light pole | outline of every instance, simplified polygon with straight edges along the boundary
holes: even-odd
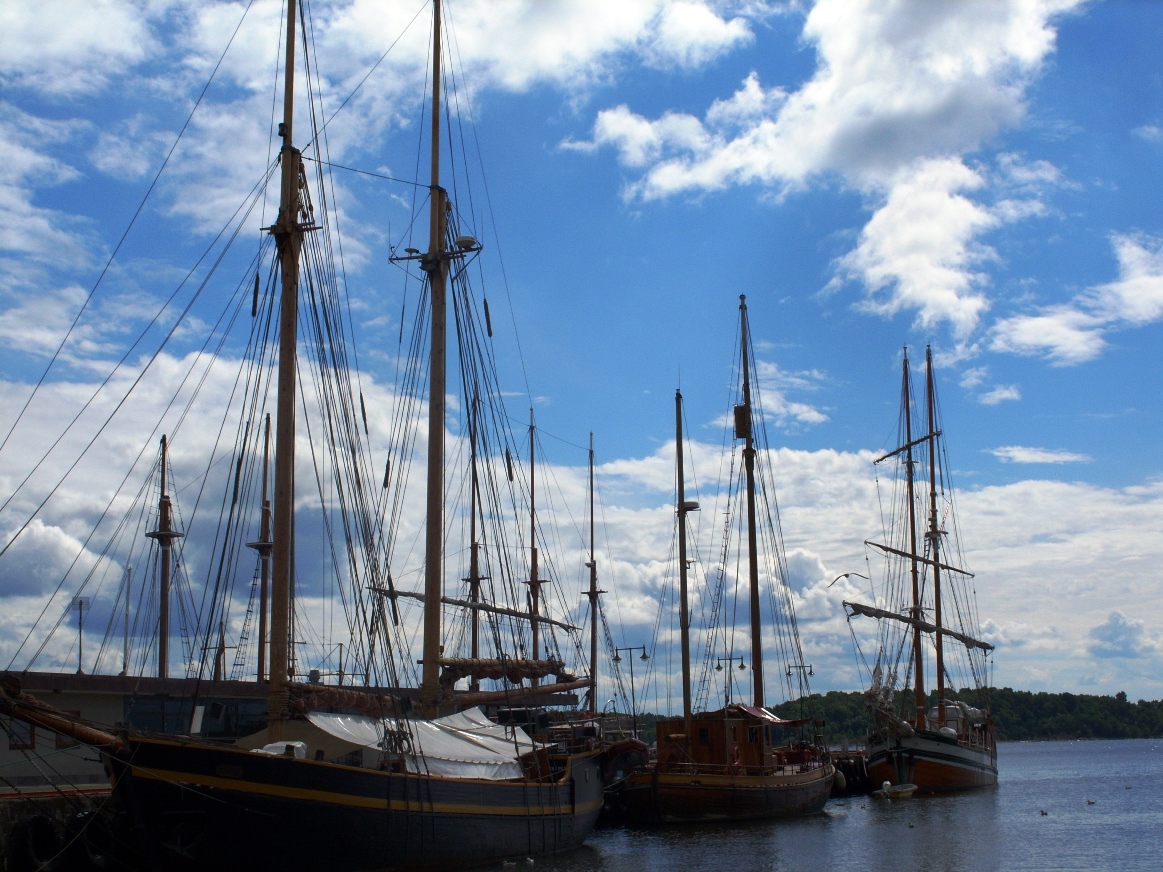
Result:
[[[723,663],[733,664],[738,659],[738,669],[741,671],[746,669],[742,655],[736,655],[732,654],[731,656],[716,658],[716,665],[715,670],[721,673],[724,669]],[[724,676],[724,706],[728,705],[730,700],[730,673]]]
[[[632,729],[636,739],[638,735],[635,689],[633,671],[633,658],[630,658],[630,665]],[[615,654],[611,661],[616,664],[621,662],[620,651],[632,652],[640,649],[642,653],[639,659],[643,661],[648,661],[649,659],[645,646],[628,646],[630,647],[615,648]]]
[[[84,612],[90,608],[91,604],[91,598],[81,596],[77,596],[72,599],[71,607],[77,610],[78,616],[78,665],[77,674],[83,674],[82,666],[83,658],[83,622]]]

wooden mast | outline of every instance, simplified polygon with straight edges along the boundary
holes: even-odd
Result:
[[[267,671],[266,666],[267,652],[268,617],[270,593],[270,561],[272,549],[271,532],[271,502],[269,496],[269,471],[271,419],[269,413],[265,416],[260,533],[259,541],[246,543],[258,552],[260,559],[259,615],[257,655],[257,681],[261,683],[267,680]]]
[[[755,451],[753,433],[753,421],[750,386],[749,357],[750,344],[745,296],[740,294],[741,346],[743,385],[743,397],[742,416],[736,406],[736,438],[745,438],[744,454],[747,488],[749,583],[751,649],[753,680],[753,705],[761,708],[764,704],[762,649],[755,500]]]
[[[597,683],[598,667],[598,599],[600,594],[604,592],[599,590],[597,584],[598,580],[595,549],[594,455],[593,442],[593,432],[589,433],[588,465],[589,469],[589,507],[590,511],[589,522],[589,561],[586,565],[590,572],[590,583],[587,595],[590,601],[590,678],[591,684],[587,694],[589,698],[589,710],[596,713],[598,705],[598,687]]]
[[[922,644],[920,623],[922,619],[914,494],[915,490],[914,480],[910,370],[906,347],[904,353],[902,382],[902,406],[905,418],[906,476],[910,553],[911,586],[912,590],[913,642],[915,697],[915,724],[918,729],[924,729],[925,709],[924,682],[922,664]]]
[[[941,531],[938,526],[936,483],[936,462],[937,458],[935,408],[935,389],[931,348],[926,346],[927,379],[926,383],[929,454],[929,486],[930,512],[928,536],[930,541],[934,584],[934,606],[936,678],[939,729],[945,726],[945,693],[944,676],[940,562]]]
[[[682,394],[676,389],[675,401],[676,407],[676,461],[677,495],[678,551],[679,562],[680,626],[683,702],[684,732],[684,742],[688,747],[692,742],[693,722],[691,692],[689,629],[688,578],[686,514],[698,506],[688,505],[685,495],[684,451],[682,417]]]
[[[167,488],[168,444],[167,436],[162,435],[161,442],[159,516],[158,529],[145,535],[157,541],[160,549],[159,586],[158,665],[158,677],[163,679],[168,678],[170,609],[172,566],[172,543],[183,535],[173,529],[172,504]]]
[[[530,422],[529,426],[530,444],[529,456],[530,470],[530,532],[531,556],[529,585],[530,589],[530,608],[532,631],[532,649],[531,658],[534,662],[539,659],[540,649],[539,592],[541,580],[539,579],[538,550],[536,545],[535,452],[535,443],[536,433],[532,407],[530,409]],[[536,689],[540,681],[536,675],[530,677],[530,685]]]
[[[422,711],[427,717],[436,715],[441,692],[439,659],[441,652],[441,598],[443,594],[443,538],[444,516],[443,493],[444,476],[447,315],[446,291],[448,260],[445,244],[447,215],[446,194],[439,184],[440,154],[441,28],[441,1],[433,0],[433,60],[431,138],[430,228],[428,251],[421,260],[421,267],[428,275],[432,317],[431,330],[425,549],[425,602],[423,628],[423,666],[420,701]]]
[[[280,262],[281,281],[276,416],[274,515],[270,616],[270,672],[267,719],[268,741],[275,742],[285,739],[285,724],[289,715],[287,682],[290,657],[290,606],[293,565],[293,520],[296,412],[296,368],[299,257],[302,245],[302,230],[299,224],[301,159],[299,150],[293,147],[294,74],[297,0],[287,0],[284,99],[284,115],[279,131],[282,141],[280,157],[282,168],[278,221],[271,229],[276,241]]]
[[[469,600],[473,603],[480,603],[480,590],[479,543],[477,539],[477,516],[479,496],[479,484],[477,462],[477,433],[479,409],[479,395],[474,394],[473,403],[470,415],[470,464],[471,468],[470,543],[470,564],[468,582],[470,587]],[[472,608],[471,623],[471,657],[474,661],[480,659],[479,638],[479,629],[480,611]],[[474,672],[470,679],[470,692],[476,692],[481,689],[478,675]]]

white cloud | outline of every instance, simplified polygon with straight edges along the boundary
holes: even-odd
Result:
[[[987,367],[974,367],[966,370],[962,375],[960,382],[960,386],[967,390],[971,390],[982,384],[988,373]]]
[[[673,0],[662,7],[646,57],[661,66],[676,65],[684,67],[696,67],[707,63],[725,52],[751,40],[752,36],[746,21],[740,17],[725,21],[705,4],[686,0]]]
[[[7,103],[0,102],[0,149],[5,157],[0,163],[0,208],[6,217],[0,228],[0,250],[28,256],[39,262],[58,262],[63,259],[74,264],[84,262],[85,252],[72,233],[75,220],[58,211],[38,206],[34,203],[33,192],[36,188],[60,185],[78,178],[79,172],[68,164],[45,153],[45,146],[67,141],[79,124],[63,121],[50,121],[32,116]]]
[[[1088,634],[1090,641],[1087,648],[1093,656],[1101,658],[1140,658],[1158,650],[1158,643],[1150,638],[1146,632],[1142,621],[1131,619],[1119,611],[1112,611],[1105,622],[1092,628]]]
[[[995,256],[991,250],[974,242],[981,233],[998,225],[998,218],[962,193],[980,187],[984,180],[957,160],[929,160],[902,173],[899,181],[892,185],[888,198],[863,229],[856,248],[840,259],[840,266],[849,276],[861,278],[868,292],[867,309],[887,316],[906,309],[917,311],[918,325],[930,329],[942,320],[951,322],[955,336],[962,340],[973,330],[989,303],[980,289],[986,278],[972,267]]]
[[[1029,479],[958,495],[966,562],[974,571],[986,639],[999,643],[997,683],[1048,690],[1078,689],[1094,669],[1094,656],[1086,647],[1096,611],[1142,616],[1142,638],[1129,644],[1140,651],[1163,630],[1151,617],[1157,590],[1145,582],[1163,558],[1163,536],[1156,521],[1163,508],[1163,484],[1121,489]],[[879,579],[868,571],[863,541],[879,530],[877,485],[870,452],[777,450],[764,458],[775,474],[792,591],[808,662],[814,663],[816,688],[855,688],[861,684],[842,600],[866,601]],[[598,467],[606,527],[599,562],[602,586],[611,592],[605,605],[632,645],[649,639],[666,579],[673,538],[673,443],[646,457],[626,457]],[[144,444],[148,464],[157,445],[148,421],[159,416],[193,358],[179,360],[163,356],[137,401],[51,502],[41,523],[3,565],[5,604],[22,602],[12,572],[39,590],[63,576],[61,561],[71,558]],[[687,493],[703,505],[691,518],[692,555],[700,560],[695,575],[696,617],[710,604],[702,570],[713,573],[723,518],[714,487],[721,465],[718,440],[691,440]],[[179,490],[197,477],[211,452],[219,413],[232,386],[232,365],[224,360],[210,372],[199,410],[191,413],[172,444],[176,489],[184,509],[193,492]],[[0,492],[10,493],[46,433],[85,398],[93,385],[55,384],[6,450]],[[1097,687],[1156,698],[1163,684],[1109,656],[1111,672],[1099,675]],[[395,411],[390,391],[364,376],[372,444],[383,446]],[[586,469],[558,466],[539,470],[539,481],[555,483],[567,505],[584,504]],[[401,587],[412,588],[417,551],[407,557],[418,530],[414,512],[397,535]],[[584,544],[567,534],[561,547],[546,552],[565,580],[585,561]],[[194,577],[205,570],[207,529],[190,529],[186,548]],[[22,402],[27,386],[0,383],[8,414]],[[26,511],[52,479],[49,475],[19,501],[16,511]],[[56,555],[35,575],[23,570],[32,553]],[[1061,462],[1061,453],[1009,448],[1014,462],[1047,454]],[[70,457],[89,437],[86,431],[61,448]],[[22,635],[35,617],[24,603],[18,629]],[[309,455],[304,444],[302,478],[312,480]],[[64,640],[49,660],[62,663],[68,648]],[[463,554],[450,555],[449,578],[464,575],[453,565]],[[853,576],[832,582],[845,571],[873,575],[870,581]],[[11,651],[11,634],[0,634],[0,651]],[[566,584],[567,610],[581,601]],[[96,419],[108,414],[111,400],[103,400]],[[106,587],[102,607],[107,609],[114,589]],[[407,499],[423,498],[417,487]],[[1107,636],[1094,644],[1115,645]],[[113,515],[127,508],[123,498]],[[116,568],[106,574],[116,584]]]
[[[1111,241],[1118,263],[1119,275],[1117,280],[1090,288],[1068,304],[1045,307],[1036,314],[1015,316],[1001,320],[993,327],[991,345],[994,350],[1029,355],[1041,355],[1059,365],[1077,364],[1097,358],[1107,346],[1106,335],[1112,331],[1151,323],[1163,318],[1163,240],[1143,235],[1112,234]]]
[[[1088,455],[1060,449],[1050,449],[1020,446],[1004,446],[993,449],[989,452],[1004,462],[1025,464],[1040,463],[1056,464],[1090,462],[1092,458]]]
[[[791,424],[819,424],[828,420],[826,413],[811,405],[788,398],[788,390],[809,391],[818,389],[825,380],[825,376],[817,371],[786,372],[774,363],[758,359],[756,377],[759,383],[763,400],[762,412],[775,420],[777,426],[785,427]]]
[[[1001,198],[991,207],[970,198],[969,192],[985,193],[986,179],[962,160],[1005,126],[1017,124],[1024,115],[1026,89],[1055,45],[1053,17],[1080,4],[1075,0],[1031,0],[1001,4],[855,0],[819,0],[806,18],[802,37],[817,49],[818,64],[814,77],[790,94],[779,88],[762,89],[754,72],[730,99],[716,101],[703,118],[668,111],[652,122],[621,106],[598,113],[589,147],[612,146],[624,164],[644,172],[627,187],[626,196],[646,200],[755,183],[782,194],[834,174],[866,194],[875,211],[856,248],[838,262],[842,276],[862,280],[869,294],[866,309],[886,315],[915,309],[921,327],[948,321],[958,341],[965,340],[989,305],[978,265],[994,255],[978,238],[996,226],[1045,212],[1037,194],[1044,186],[1061,183],[1057,169],[1045,161],[1026,162],[1011,153],[1001,155],[995,187],[1021,195]]]
[[[1002,386],[998,386],[978,398],[978,402],[984,405],[997,405],[1006,401],[1015,401],[1021,399],[1021,393],[1018,387],[1014,385],[1006,385]]]
[[[1163,141],[1163,128],[1156,124],[1149,124],[1134,129],[1132,133],[1138,137],[1150,142],[1154,142]]]
[[[5,3],[0,6],[0,78],[8,87],[27,88],[51,95],[70,97],[94,93],[102,89],[109,79],[146,58],[155,46],[148,25],[150,3],[119,0],[91,0],[82,4],[65,0],[39,0],[35,3]]]
[[[1042,353],[1055,363],[1066,365],[1080,363],[1096,358],[1106,346],[1101,330],[1102,322],[1093,315],[1069,306],[1056,306],[1043,309],[1039,315],[1016,316],[1000,320],[992,328],[991,348],[996,351],[1005,351],[1027,355]]]
[[[162,133],[148,130],[146,118],[140,114],[117,125],[117,130],[103,130],[99,135],[91,156],[92,164],[102,172],[121,180],[135,180],[143,177],[160,166],[162,157],[170,143]]]

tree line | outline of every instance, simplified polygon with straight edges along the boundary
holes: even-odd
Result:
[[[967,689],[947,694],[947,698],[963,701],[974,706],[989,706],[996,724],[998,739],[1003,741],[1142,738],[1163,737],[1163,700],[1130,702],[1123,691],[1113,696],[1019,691],[1004,687],[979,691]],[[811,714],[826,721],[826,735],[833,744],[846,739],[855,744],[862,740],[870,726],[862,692],[831,691],[787,702],[772,708],[778,716],[790,718]],[[935,695],[930,694],[928,707],[936,706]]]

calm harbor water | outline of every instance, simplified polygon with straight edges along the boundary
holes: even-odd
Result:
[[[945,870],[1163,870],[1163,740],[1146,740],[1004,743],[999,746],[999,787],[955,796],[917,798],[886,803],[862,796],[831,800],[823,814],[795,821],[725,826],[673,827],[644,830],[617,828],[596,831],[582,849],[560,857],[537,859],[533,868],[555,872],[643,872],[654,869],[713,870],[881,870],[897,872],[902,869]]]

